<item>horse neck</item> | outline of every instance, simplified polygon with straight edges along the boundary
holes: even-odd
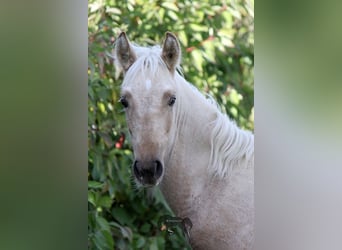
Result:
[[[221,112],[217,106],[214,100],[207,99],[181,77],[178,74],[178,91],[181,95],[176,112],[174,119],[175,123],[175,142],[172,147],[172,150],[178,152],[177,157],[185,156],[184,152],[190,153],[190,156],[207,155],[209,154],[208,161],[203,161],[206,165],[206,170],[222,178],[234,171],[233,167],[243,167],[243,165],[249,167],[253,165],[254,155],[254,135],[249,131],[243,130],[237,126],[235,122],[230,120],[227,115]],[[177,150],[179,146],[183,146],[183,151]]]
[[[171,207],[178,215],[180,211],[186,211],[190,209],[188,199],[199,195],[202,190],[208,176],[207,171],[210,155],[210,129],[211,123],[215,118],[215,108],[206,101],[204,97],[194,91],[190,85],[184,81],[180,83],[181,88],[179,92],[181,96],[177,99],[176,106],[173,129],[174,129],[174,135],[173,142],[170,147],[169,157],[166,161],[165,174],[161,184],[161,188],[165,196]]]
[[[254,156],[253,146],[254,138],[250,132],[244,131],[237,127],[226,115],[221,113],[217,108],[181,78],[179,85],[179,93],[181,93],[181,98],[177,98],[177,108],[174,119],[174,137],[170,149],[169,157],[166,162],[165,175],[162,184],[162,189],[172,208],[175,209],[186,205],[186,200],[190,197],[195,197],[201,194],[208,182],[212,181],[213,174],[217,176],[216,180],[223,179],[233,171],[233,166],[235,168],[252,165]],[[177,192],[169,192],[176,189]],[[172,202],[177,205],[172,206]]]
[[[181,77],[179,76],[179,80],[178,92],[182,95],[177,102],[179,101],[178,105],[176,108],[174,120],[175,122],[174,126],[175,142],[172,150],[174,154],[174,157],[180,158],[184,157],[185,159],[199,157],[198,155],[206,155],[210,153],[210,129],[212,126],[212,121],[215,121],[216,113],[215,107],[206,100],[202,94],[201,94],[189,84]],[[190,164],[189,160],[185,160],[187,164]]]

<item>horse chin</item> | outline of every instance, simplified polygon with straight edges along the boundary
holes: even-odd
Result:
[[[156,180],[143,180],[143,179],[141,180],[137,178],[136,177],[136,181],[140,187],[145,188],[151,188],[155,187],[159,185],[162,179],[163,178],[159,178]]]
[[[149,184],[145,184],[141,187],[148,189],[150,189],[156,187],[156,185]]]

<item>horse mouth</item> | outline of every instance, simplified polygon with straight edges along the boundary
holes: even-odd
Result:
[[[157,186],[161,182],[161,178],[156,178],[149,176],[140,176],[135,173],[134,174],[136,179],[142,187],[147,188],[151,188]]]

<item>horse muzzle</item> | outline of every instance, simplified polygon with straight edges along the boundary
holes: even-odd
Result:
[[[154,186],[158,184],[161,177],[163,173],[163,165],[159,160],[149,161],[140,161],[136,160],[133,165],[133,172],[136,178],[142,185],[146,187],[150,186]]]

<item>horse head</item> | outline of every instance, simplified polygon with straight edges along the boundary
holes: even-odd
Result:
[[[159,184],[164,174],[164,164],[170,143],[174,135],[173,125],[174,115],[174,109],[177,104],[177,92],[174,75],[179,63],[181,55],[179,42],[175,36],[168,32],[161,48],[158,46],[147,48],[135,46],[130,43],[125,33],[121,33],[116,42],[115,51],[116,64],[124,71],[124,80],[121,87],[121,96],[120,101],[125,110],[127,123],[130,133],[134,154],[133,173],[137,181],[144,186],[153,186]]]

